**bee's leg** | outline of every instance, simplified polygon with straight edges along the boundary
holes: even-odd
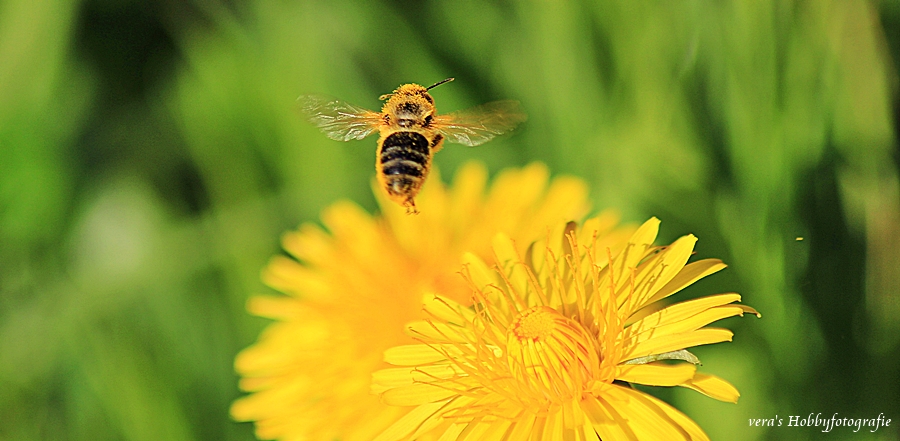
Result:
[[[439,132],[432,140],[430,144],[431,153],[433,154],[441,150],[443,146],[443,142],[444,138]]]
[[[407,214],[418,214],[419,212],[416,208],[414,200],[411,196],[410,198],[409,198],[405,201],[404,206],[406,206],[407,210],[406,211]]]

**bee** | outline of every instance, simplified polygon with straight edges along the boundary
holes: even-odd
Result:
[[[376,176],[380,186],[392,200],[406,208],[408,213],[418,213],[414,201],[430,171],[433,155],[441,149],[445,140],[468,146],[477,146],[511,130],[526,119],[517,101],[508,100],[491,102],[462,111],[441,115],[437,114],[434,100],[428,91],[437,86],[455,80],[449,77],[426,88],[417,84],[404,84],[392,92],[379,97],[384,102],[381,112],[374,112],[339,100],[313,95],[300,97],[301,109],[312,123],[332,139],[340,141],[361,140],[379,131],[376,158]]]

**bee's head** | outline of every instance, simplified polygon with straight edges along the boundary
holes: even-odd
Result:
[[[434,100],[428,92],[428,90],[438,85],[453,80],[451,78],[435,84],[426,88],[417,84],[405,84],[396,89],[393,93],[381,96],[380,99],[387,100],[381,112],[387,115],[391,120],[401,127],[426,126],[430,124],[435,112]]]

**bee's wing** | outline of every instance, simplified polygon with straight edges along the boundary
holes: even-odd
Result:
[[[381,114],[330,97],[319,95],[305,95],[298,98],[302,111],[310,122],[315,125],[331,139],[342,141],[349,141],[355,139],[362,139],[374,133],[382,122]]]
[[[435,116],[434,126],[446,137],[448,141],[469,146],[476,146],[484,143],[497,136],[512,130],[516,126],[527,119],[518,101],[506,100],[492,102],[464,110],[444,115]]]

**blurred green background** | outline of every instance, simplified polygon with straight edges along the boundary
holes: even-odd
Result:
[[[531,118],[518,132],[476,149],[449,146],[434,159],[446,177],[468,159],[482,160],[493,172],[539,159],[555,173],[577,175],[589,182],[596,208],[618,208],[629,222],[660,216],[663,242],[691,232],[699,236],[698,257],[722,257],[730,268],[698,284],[679,298],[736,290],[764,316],[723,322],[736,331],[735,342],[696,350],[707,371],[731,380],[743,394],[739,405],[723,404],[683,389],[654,391],[690,415],[716,440],[900,439],[900,185],[898,179],[898,61],[900,57],[900,1],[577,1],[221,1],[1,0],[0,13],[0,440],[252,440],[252,424],[231,422],[227,407],[239,395],[232,366],[234,354],[253,342],[266,322],[243,311],[248,295],[268,292],[258,273],[279,249],[279,236],[341,197],[377,210],[370,188],[376,140],[335,143],[301,120],[295,100],[302,93],[324,93],[376,110],[379,96],[406,82],[429,84],[453,75],[457,80],[433,91],[440,111],[452,111],[497,99],[519,99]],[[817,429],[749,427],[749,419],[820,413],[857,418],[892,417],[892,425],[873,433],[840,428],[826,434]]]

